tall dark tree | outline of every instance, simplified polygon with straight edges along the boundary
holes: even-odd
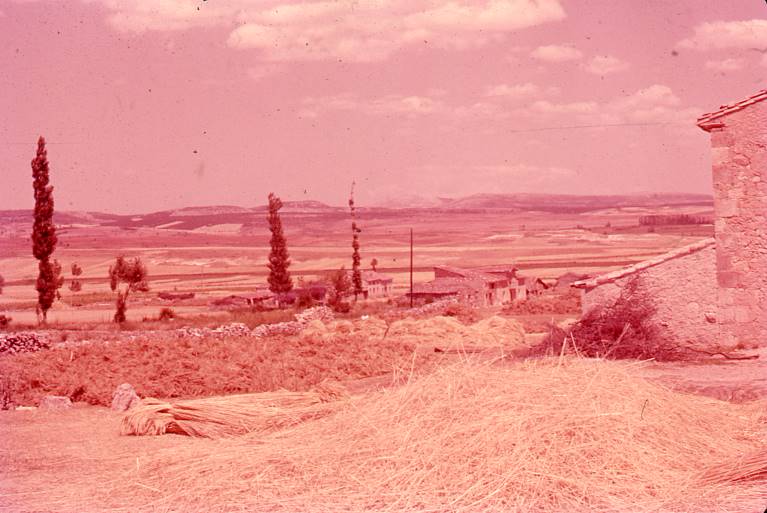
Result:
[[[32,238],[33,246],[33,255],[39,262],[38,266],[39,272],[36,282],[36,289],[38,293],[38,303],[37,307],[38,319],[41,315],[43,324],[47,319],[47,314],[58,294],[58,290],[63,284],[64,280],[61,274],[61,267],[57,261],[50,258],[54,251],[57,243],[56,229],[53,220],[54,204],[52,192],[53,188],[49,183],[49,166],[44,138],[41,136],[38,141],[37,154],[31,162],[35,203]]]
[[[127,302],[129,295],[132,291],[149,291],[147,280],[148,273],[146,267],[138,257],[130,260],[120,256],[117,257],[114,265],[109,267],[110,287],[112,291],[117,292],[116,309],[114,317],[114,321],[118,323],[122,323],[126,321]],[[124,289],[120,290],[121,283],[125,285]]]
[[[283,205],[279,197],[270,192],[268,199],[269,203],[268,207],[269,211],[267,218],[271,235],[270,243],[271,247],[269,258],[268,267],[270,271],[268,277],[269,289],[279,297],[291,291],[293,287],[292,279],[288,270],[290,262],[286,239],[283,232],[282,224],[279,212]]]
[[[11,321],[12,319],[3,314],[0,314],[0,328],[6,328]],[[2,275],[0,275],[0,294],[2,294],[4,285],[5,285],[5,281]]]
[[[356,212],[354,200],[354,188],[355,184],[353,181],[350,194],[349,204],[352,222],[352,246],[353,250],[352,259],[352,282],[355,299],[355,302],[357,300],[359,295],[363,293],[362,277],[360,268],[361,260],[360,253],[359,234],[362,230],[358,228],[356,221]]]

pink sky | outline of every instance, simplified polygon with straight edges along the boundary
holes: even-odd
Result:
[[[767,87],[767,7],[763,0],[616,1],[612,0],[382,0],[295,2],[264,0],[6,0],[0,4],[0,209],[33,208],[30,164],[39,133],[47,138],[58,209],[140,212],[194,205],[224,204],[250,206],[264,203],[270,190],[287,199],[315,199],[334,204],[344,203],[352,179],[356,179],[358,204],[368,205],[402,197],[460,196],[480,192],[539,192],[589,194],[647,192],[709,192],[711,187],[708,135],[693,125],[698,115]]]

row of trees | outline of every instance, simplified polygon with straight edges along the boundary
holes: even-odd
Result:
[[[267,267],[269,268],[268,282],[270,291],[278,297],[278,301],[293,289],[293,283],[289,271],[290,261],[289,254],[279,211],[283,206],[282,200],[271,192],[268,197],[268,214],[267,218],[271,234],[270,243],[270,250]],[[344,266],[329,276],[330,294],[327,302],[336,309],[344,309],[344,299],[349,291],[353,292],[356,301],[364,291],[362,279],[359,235],[362,231],[357,224],[356,211],[354,199],[354,190],[355,184],[353,181],[348,202],[350,210],[352,234],[352,271],[350,279]],[[371,267],[375,270],[378,262],[375,258],[371,262]]]
[[[654,215],[641,216],[639,219],[639,224],[643,226],[658,226],[681,225],[694,225],[713,224],[713,219],[708,216],[684,214],[656,214]]]
[[[46,323],[48,312],[56,299],[61,297],[59,291],[64,282],[61,265],[53,256],[58,240],[53,217],[54,209],[53,188],[50,184],[49,167],[45,139],[41,136],[38,141],[36,157],[31,162],[35,203],[32,235],[33,255],[38,261],[38,277],[35,284],[38,295],[37,311],[39,323]],[[269,276],[268,281],[270,290],[281,298],[293,289],[293,282],[289,271],[290,259],[279,211],[284,206],[279,197],[271,192],[268,197],[268,223],[271,234],[270,243],[271,250],[268,259]],[[110,289],[117,294],[114,322],[122,323],[126,320],[127,302],[132,291],[148,291],[147,270],[139,258],[129,259],[119,256],[109,270]],[[340,304],[351,287],[356,301],[363,291],[359,237],[361,230],[357,224],[353,182],[348,203],[350,208],[352,233],[352,267],[351,286],[344,267],[330,277],[332,289],[330,303]],[[72,279],[69,288],[75,293],[82,289],[82,269],[76,262],[71,265]],[[378,261],[373,259],[370,264],[375,269]],[[2,277],[0,277],[0,293],[2,290]]]

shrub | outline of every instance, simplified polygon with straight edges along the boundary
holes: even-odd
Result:
[[[172,320],[176,318],[176,315],[172,308],[167,307],[163,307],[160,311],[158,318],[158,320],[163,321],[167,321]]]
[[[613,304],[593,308],[568,330],[552,326],[548,337],[537,346],[531,349],[531,353],[538,354],[551,352],[558,353],[562,351],[562,346],[566,344],[568,353],[576,351],[586,356],[616,359],[654,359],[664,361],[680,359],[688,355],[690,350],[672,342],[660,335],[653,319],[655,309],[649,296],[643,287],[640,278],[634,277],[627,282],[620,295]]]
[[[123,324],[126,320],[127,300],[131,291],[135,290],[145,292],[149,290],[147,282],[147,270],[145,265],[141,261],[139,257],[129,260],[120,255],[116,260],[114,265],[109,267],[110,286],[111,290],[117,292],[116,311],[114,318],[114,322]],[[126,284],[122,292],[119,287],[122,283]]]

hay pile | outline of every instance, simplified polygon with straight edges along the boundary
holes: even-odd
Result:
[[[613,361],[541,359],[503,367],[473,364],[452,365],[399,388],[355,398],[336,414],[263,437],[246,436],[200,453],[159,455],[141,481],[164,491],[168,498],[180,496],[199,505],[275,511],[512,511],[554,512],[613,511],[632,512],[746,511],[767,499],[764,477],[753,467],[747,475],[704,474],[706,469],[729,468],[743,455],[755,454],[767,444],[762,405],[738,405],[674,392],[641,379],[632,365]]]
[[[453,317],[438,316],[424,319],[415,319],[409,318],[393,322],[389,325],[384,321],[374,317],[352,321],[341,320],[328,323],[313,321],[302,331],[302,337],[328,342],[350,334],[358,334],[373,340],[386,338],[414,345],[432,345],[443,350],[458,350],[476,348],[499,347],[509,350],[518,349],[525,345],[524,330],[517,321],[499,316],[493,316],[470,325],[465,325]]]
[[[273,392],[235,395],[169,403],[153,398],[145,398],[122,418],[121,435],[159,435],[170,433],[195,437],[218,438],[254,432],[265,433],[327,415],[337,410],[348,395],[341,385],[325,382],[308,392],[292,392],[281,390]]]

